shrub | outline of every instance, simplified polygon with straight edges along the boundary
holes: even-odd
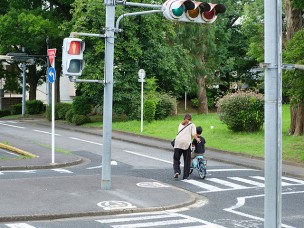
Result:
[[[12,113],[11,112],[10,110],[0,110],[0,117],[8,116]]]
[[[39,114],[43,112],[44,110],[44,105],[42,101],[38,100],[28,100],[30,101],[26,101],[26,113],[30,115]]]
[[[75,97],[72,104],[72,109],[73,109],[75,114],[82,115],[87,115],[91,112],[92,108],[91,104],[90,104],[88,99],[86,97],[82,96],[77,96],[79,97]]]
[[[50,122],[52,119],[52,105],[46,107],[46,111],[45,113],[46,117]],[[58,112],[56,108],[56,104],[55,107],[55,120],[58,120],[59,119]]]
[[[72,123],[74,123],[76,125],[82,125],[82,124],[90,122],[90,118],[89,117],[84,115],[74,114],[72,118]]]
[[[67,111],[65,116],[65,120],[69,122],[70,123],[72,123],[72,120],[74,113],[73,109],[71,109]]]
[[[172,113],[174,113],[175,105],[175,101],[172,97],[167,94],[162,94],[160,95],[160,99],[157,103],[156,106],[155,115],[155,119],[158,120],[164,119],[170,115]]]
[[[193,108],[197,108],[199,103],[199,102],[198,98],[193,98],[192,100],[191,98],[191,103]]]
[[[11,108],[11,114],[13,115],[17,115],[22,114],[22,104],[14,104],[16,105],[12,105]]]
[[[244,92],[240,91],[235,93],[226,95],[217,102],[218,111],[220,116],[221,121],[225,123],[231,131],[243,131],[252,132],[260,130],[263,124],[264,120],[264,100],[263,95],[252,92]]]
[[[72,104],[70,103],[56,103],[55,111],[58,113],[58,119],[62,119],[65,120],[65,118],[67,111],[68,111],[72,108]]]
[[[144,103],[144,119],[149,122],[152,122],[155,118],[156,105],[154,101],[152,100],[146,100]]]

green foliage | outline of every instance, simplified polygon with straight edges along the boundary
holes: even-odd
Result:
[[[264,103],[262,94],[257,94],[253,92],[244,92],[240,91],[235,93],[226,95],[218,101],[217,105],[220,116],[221,121],[227,125],[230,130],[235,131],[243,131],[252,132],[259,131],[263,125],[264,119]]]
[[[164,119],[173,113],[176,107],[176,102],[174,98],[167,94],[159,94],[159,100],[156,104],[155,117],[156,120],[159,120]]]
[[[74,113],[73,109],[71,109],[67,111],[65,116],[65,120],[69,122],[70,123],[72,123],[72,118],[73,120]]]
[[[58,112],[58,119],[62,119],[65,120],[65,116],[67,112],[68,111],[72,108],[72,104],[70,103],[56,103],[56,109],[55,107],[57,114]]]
[[[72,109],[73,109],[75,114],[82,115],[88,115],[92,110],[92,105],[90,103],[88,98],[84,96],[78,96],[74,98],[72,105]]]
[[[89,117],[84,115],[74,114],[72,118],[72,123],[74,123],[76,125],[82,125],[82,124],[90,122],[90,118]]]
[[[22,104],[14,104],[16,105],[12,105],[10,109],[11,109],[11,114],[13,115],[17,115],[22,114]]]
[[[30,101],[26,101],[26,113],[30,115],[36,114],[40,114],[40,113],[44,112],[44,105],[42,101],[38,100],[28,100]]]
[[[304,100],[304,74],[303,70],[285,70],[287,71],[283,71],[283,90],[285,94],[286,92],[288,96],[292,98],[292,102],[298,103],[299,102]],[[291,40],[287,43],[286,47],[286,51],[285,51],[283,56],[284,62],[286,62],[292,64],[304,64],[303,56],[304,50],[304,42],[303,44],[304,36],[304,29],[302,29],[297,32]]]
[[[192,108],[193,107],[197,108],[198,106],[199,101],[198,98],[195,98],[191,99]]]
[[[156,105],[154,101],[152,100],[146,100],[144,103],[144,118],[147,122],[151,122],[155,119]]]
[[[0,117],[8,116],[11,115],[11,111],[9,110],[0,110]]]

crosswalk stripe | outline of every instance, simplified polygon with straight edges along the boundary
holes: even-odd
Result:
[[[237,177],[229,177],[227,178],[231,179],[241,182],[245,183],[259,187],[263,187],[265,186],[264,183],[262,183],[258,182],[243,178]]]
[[[193,223],[195,221],[185,218],[187,219],[171,220],[163,221],[159,221],[144,223],[131,224],[125,225],[112,225],[113,228],[130,228],[147,227],[153,227],[169,225],[173,225],[189,223]]]
[[[265,178],[261,176],[250,176],[251,178],[255,178],[256,179],[265,181]],[[284,182],[283,181],[281,182],[282,186],[290,186],[295,184]]]
[[[282,177],[282,179],[289,181],[295,182],[300,184],[304,184],[304,181],[292,178],[286,177]]]
[[[60,168],[56,168],[58,169],[51,169],[54,171],[61,173],[74,173],[66,169]]]
[[[236,184],[231,182],[216,178],[208,178],[208,182],[209,181],[221,184],[226,186],[231,187],[235,189],[243,189],[247,187],[242,185]]]
[[[184,182],[189,183],[202,188],[212,191],[220,191],[224,189],[220,188],[219,188],[215,186],[211,185],[201,182],[194,180],[181,180]]]
[[[139,221],[153,219],[158,219],[174,217],[176,216],[172,214],[161,214],[159,215],[154,215],[148,216],[136,217],[124,218],[110,219],[100,220],[96,220],[97,222],[102,223],[114,223],[130,221]]]
[[[35,227],[25,223],[13,223],[11,224],[4,224],[7,226],[11,228],[35,228]]]

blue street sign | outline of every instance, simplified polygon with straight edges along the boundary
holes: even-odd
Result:
[[[52,67],[50,67],[48,71],[48,79],[50,83],[53,83],[55,81],[56,77],[56,72],[54,68]]]

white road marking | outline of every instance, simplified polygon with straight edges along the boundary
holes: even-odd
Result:
[[[0,125],[2,125],[11,127],[16,128],[23,129],[26,127],[22,127],[13,125],[7,124],[0,122]]]
[[[7,226],[11,228],[35,228],[35,227],[25,223],[13,223],[11,224],[4,224]]]
[[[228,208],[222,209],[225,211],[242,216],[248,218],[257,220],[262,221],[264,221],[264,218],[262,218],[255,216],[244,213],[243,212],[235,211],[235,209],[237,209],[245,205],[247,199],[255,198],[264,197],[264,194],[260,195],[255,195],[251,196],[239,197],[237,199],[237,204]],[[283,195],[288,194],[297,194],[304,193],[304,191],[300,191],[296,192],[290,192],[282,193]],[[282,227],[289,228],[295,228],[295,227],[282,224]]]
[[[226,228],[225,227],[212,223],[196,218],[189,216],[172,212],[167,211],[162,213],[157,212],[153,213],[154,212],[146,213],[138,213],[131,215],[117,215],[121,218],[111,219],[96,220],[96,221],[103,224],[107,224],[114,228],[125,228],[148,227],[153,227],[162,226],[187,224],[186,227],[189,227],[190,223],[192,228],[197,228]],[[116,223],[124,223],[119,225]],[[154,221],[148,221],[152,219]],[[135,221],[137,223],[131,223]],[[122,218],[120,217],[125,216]]]
[[[123,150],[124,152],[140,156],[148,158],[159,161],[170,164],[173,164],[173,162],[165,160],[150,156],[146,155],[131,151],[127,150]]]
[[[3,175],[5,173],[32,173],[30,174],[36,173],[36,170],[21,170],[23,171],[15,170],[16,171],[13,170],[11,171],[0,171],[0,175]]]
[[[0,149],[2,153],[5,153],[18,157],[22,156],[21,155],[16,153],[10,152],[4,149],[0,148]]]
[[[263,187],[265,186],[264,183],[262,183],[250,180],[244,178],[236,177],[229,177],[227,178],[231,179],[245,183],[259,187]]]
[[[261,170],[253,169],[243,169],[239,168],[241,169],[208,169],[208,172],[225,172],[228,171],[226,172],[231,171],[259,171]]]
[[[99,145],[103,145],[103,144],[90,141],[77,138],[73,137],[68,137],[71,139],[75,140],[89,143]]]
[[[32,130],[39,133],[50,134],[52,134],[52,132],[48,132],[39,130]],[[62,135],[56,134],[53,135],[57,136],[61,136]]]
[[[88,170],[93,169],[102,168],[102,165],[98,165],[100,166],[90,167],[85,169],[90,169]],[[115,160],[111,161],[111,165],[118,165],[117,161],[113,161]]]
[[[255,178],[256,179],[265,181],[265,177],[259,176],[250,176],[251,178]],[[282,181],[281,182],[282,186],[289,186],[294,185],[296,184],[289,183]],[[297,182],[297,181],[295,178],[293,181]],[[283,177],[282,178],[283,180]]]
[[[208,182],[209,181],[217,183],[230,187],[234,189],[243,189],[247,187],[242,185],[237,184],[227,181],[216,178],[208,178]]]
[[[289,181],[295,182],[300,184],[304,184],[304,181],[292,178],[286,177],[282,177],[282,179]]]
[[[196,186],[206,189],[210,191],[220,191],[224,190],[224,189],[216,187],[216,186],[211,185],[198,181],[190,179],[191,180],[181,180],[184,182],[189,183]]]
[[[74,173],[66,169],[60,168],[56,168],[58,169],[51,169],[54,171],[61,173]]]

